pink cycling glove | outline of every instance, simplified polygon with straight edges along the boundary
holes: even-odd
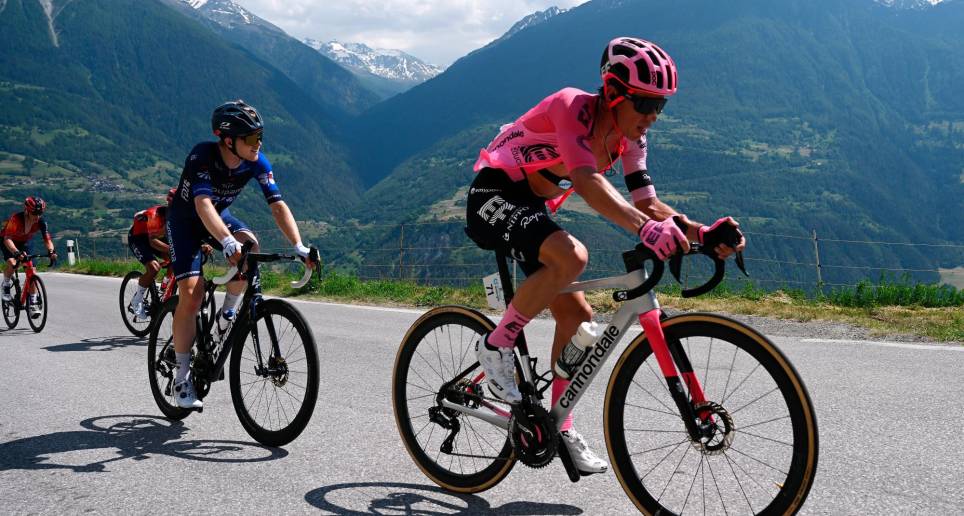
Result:
[[[639,235],[643,244],[654,252],[660,260],[665,260],[672,256],[680,246],[687,242],[686,236],[683,232],[677,225],[673,217],[662,221],[658,221],[651,219],[644,224],[640,230]]]

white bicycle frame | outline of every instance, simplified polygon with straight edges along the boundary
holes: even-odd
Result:
[[[551,410],[558,430],[610,356],[631,325],[638,320],[640,315],[659,308],[655,294],[652,290],[642,296],[623,302],[591,348],[591,354],[585,358],[566,390]],[[648,276],[643,268],[623,275],[573,283],[564,289],[564,293],[605,289],[629,290],[642,284]],[[443,399],[440,404],[446,408],[477,418],[504,429],[509,428],[509,413],[490,404],[484,403],[492,412],[468,407]],[[515,352],[520,365],[524,381],[534,385],[530,356],[520,353],[517,346]]]

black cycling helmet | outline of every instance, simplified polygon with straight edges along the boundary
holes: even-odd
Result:
[[[214,134],[220,138],[243,136],[263,129],[262,119],[256,110],[240,99],[224,103],[216,108],[212,115],[212,129]]]

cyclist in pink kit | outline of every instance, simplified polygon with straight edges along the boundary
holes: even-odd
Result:
[[[482,151],[473,169],[477,172],[467,197],[467,230],[482,247],[498,246],[515,259],[526,275],[496,329],[477,345],[477,356],[494,395],[511,404],[522,400],[516,383],[513,349],[517,335],[532,318],[548,307],[556,322],[552,353],[553,364],[581,322],[591,320],[592,312],[582,293],[559,293],[579,276],[588,262],[588,249],[549,217],[573,191],[579,194],[591,207],[612,222],[635,234],[663,260],[680,250],[688,252],[691,241],[703,243],[704,234],[724,225],[739,226],[731,217],[723,217],[708,227],[689,219],[658,199],[646,165],[648,147],[645,135],[677,88],[677,68],[671,57],[656,44],[636,38],[622,37],[611,40],[604,51],[600,65],[603,85],[597,95],[567,87],[547,97],[513,123],[502,127],[499,135]],[[580,434],[573,429],[571,417],[561,425],[563,439],[579,470],[585,474],[605,472],[609,465],[589,450]],[[601,173],[608,169],[620,158],[633,204],[628,203]],[[568,382],[556,376],[552,385],[552,404],[565,392]],[[735,248],[720,244],[715,250],[722,259],[745,247],[743,238]]]

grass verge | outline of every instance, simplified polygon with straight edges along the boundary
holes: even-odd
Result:
[[[840,322],[868,328],[873,335],[912,334],[944,342],[951,341],[964,342],[964,293],[948,286],[922,285],[883,281],[878,284],[862,284],[851,290],[838,290],[813,298],[800,291],[784,291],[768,292],[749,285],[737,291],[721,287],[709,294],[696,298],[682,298],[678,287],[661,288],[659,293],[662,306],[685,311],[700,311],[763,316],[803,322],[817,320]],[[481,282],[475,286],[462,288],[424,285],[402,280],[361,280],[354,276],[328,270],[314,277],[305,288],[295,292],[287,283],[293,276],[283,272],[264,270],[262,274],[262,286],[266,294],[355,303],[422,307],[455,304],[486,310],[487,306]],[[140,263],[123,260],[83,260],[72,266],[62,266],[60,271],[84,274],[121,277],[131,270],[141,270]],[[587,297],[595,312],[612,313],[617,307],[608,290],[589,293]],[[208,277],[222,273],[225,268],[215,266],[204,269]]]

